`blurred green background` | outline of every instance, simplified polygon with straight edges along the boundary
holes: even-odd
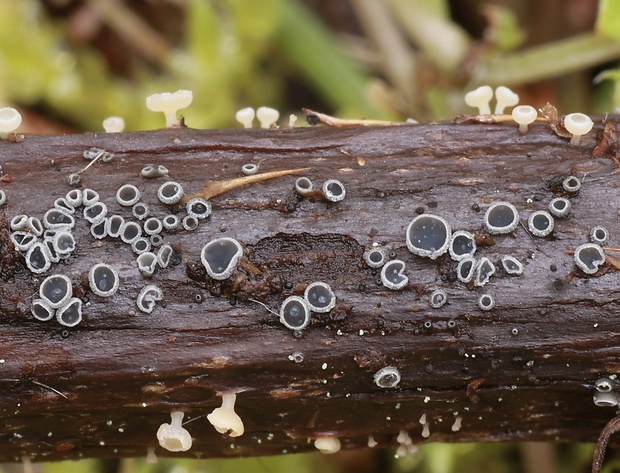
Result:
[[[192,89],[195,101],[183,113],[189,126],[197,128],[240,127],[233,117],[240,107],[269,105],[278,108],[284,118],[307,107],[344,118],[446,120],[469,111],[462,100],[465,92],[481,84],[506,85],[519,93],[522,103],[539,107],[550,101],[562,112],[611,113],[620,105],[620,69],[620,1],[611,0],[163,0],[0,0],[0,105],[17,107],[24,116],[22,132],[39,133],[102,131],[102,119],[114,114],[125,118],[127,131],[162,128],[163,117],[144,108],[144,98],[155,92]],[[143,459],[68,462],[32,465],[36,472],[156,473],[297,472],[301,473],[510,472],[545,473],[589,471],[593,445],[524,443],[520,444],[423,444],[416,453],[395,460],[395,450],[343,452],[334,455],[306,454],[232,460],[161,460],[155,465],[147,465]],[[23,471],[25,465],[3,465],[1,472]],[[609,460],[606,472],[620,468],[620,463]]]

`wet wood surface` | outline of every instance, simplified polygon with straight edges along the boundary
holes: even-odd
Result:
[[[9,198],[0,212],[0,461],[14,461],[25,455],[36,461],[70,458],[142,456],[153,446],[157,454],[195,457],[263,455],[313,450],[311,438],[339,437],[343,449],[366,447],[370,434],[380,447],[397,446],[398,433],[405,430],[415,444],[423,441],[594,440],[616,410],[593,405],[594,381],[620,371],[620,276],[612,258],[593,276],[576,269],[570,252],[587,241],[591,227],[605,225],[612,236],[607,247],[620,246],[620,173],[615,163],[613,144],[592,157],[601,123],[575,147],[544,124],[536,124],[523,136],[512,125],[438,124],[399,127],[311,128],[272,130],[208,130],[174,129],[140,133],[27,136],[22,143],[0,142],[1,187]],[[163,232],[164,239],[178,251],[179,263],[156,273],[149,281],[140,275],[131,248],[117,239],[94,240],[79,210],[75,221],[76,252],[43,275],[32,276],[9,240],[8,221],[18,213],[40,217],[71,189],[66,178],[88,164],[81,155],[92,146],[115,153],[112,162],[98,163],[81,174],[81,185],[98,191],[109,212],[133,219],[115,200],[116,190],[125,183],[136,184],[154,216],[185,212],[182,206],[165,206],[157,201],[156,190],[166,179],[180,182],[188,194],[199,191],[205,180],[220,181],[241,177],[241,165],[256,162],[262,172],[309,168],[305,172],[247,184],[212,198],[213,212],[195,231]],[[414,217],[425,212],[444,217],[454,229],[478,234],[477,257],[487,256],[499,269],[485,287],[475,287],[456,281],[456,265],[447,254],[435,260],[411,255],[405,244],[405,228]],[[65,273],[84,304],[84,320],[72,329],[34,319],[29,310],[44,276]],[[273,315],[287,296],[300,294],[313,281],[328,282],[338,298],[329,314],[313,314],[309,325],[298,337]],[[552,236],[537,239],[526,230],[528,215],[564,193],[558,183],[571,174],[583,180],[579,195],[570,196],[572,211],[568,218],[557,220]],[[219,282],[206,277],[199,253],[207,241],[224,236],[238,239],[244,247],[244,257],[231,278]],[[406,263],[409,286],[395,292],[380,285],[379,272],[366,266],[362,254],[377,244]],[[173,455],[157,446],[156,431],[173,410],[183,411],[194,444],[188,452]],[[220,392],[237,392],[236,410],[245,424],[245,435],[233,439],[217,433],[204,416],[220,405]],[[496,200],[513,202],[525,224],[509,235],[491,236],[482,229],[485,209]],[[346,186],[346,198],[340,204],[304,199],[293,190],[296,177],[307,176],[319,187],[326,179],[337,178]],[[106,299],[92,294],[84,279],[92,264],[103,261],[118,269],[122,283],[116,295]],[[153,283],[163,289],[164,297],[151,314],[140,313],[135,304],[141,287]],[[385,366],[397,366],[402,379],[396,388],[384,389],[373,383],[374,372]],[[523,276],[510,276],[499,270],[502,255],[513,255],[526,265]],[[166,165],[170,175],[153,180],[139,177],[146,164]],[[446,290],[450,302],[438,310],[430,308],[428,298],[434,289]],[[483,292],[494,295],[496,308],[484,313],[476,304]],[[423,437],[422,415],[428,423]]]

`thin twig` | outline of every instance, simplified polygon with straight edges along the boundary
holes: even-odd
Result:
[[[411,125],[410,123],[404,122],[397,122],[378,120],[354,119],[341,119],[305,108],[302,109],[306,116],[307,122],[311,125],[315,125],[320,123],[334,127],[372,126],[398,126]]]
[[[606,424],[601,433],[596,444],[593,457],[592,469],[592,473],[600,473],[603,464],[605,452],[610,438],[616,432],[620,431],[620,416],[613,419]]]
[[[33,384],[43,387],[52,391],[59,395],[65,399],[68,399],[66,395],[54,388],[43,383],[33,380]]]

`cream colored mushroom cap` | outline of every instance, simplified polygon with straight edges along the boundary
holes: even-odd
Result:
[[[335,453],[339,451],[341,447],[341,443],[339,439],[335,437],[318,437],[314,442],[315,447],[322,453],[326,454],[330,454]]]
[[[4,133],[8,133],[12,132],[18,128],[22,121],[22,117],[20,113],[14,108],[10,107],[0,108],[0,132]]]
[[[593,127],[593,122],[589,116],[585,114],[581,113],[572,113],[565,116],[564,121],[564,125],[567,131],[574,135],[583,135],[588,133]]]
[[[234,411],[234,410],[223,407],[215,408],[211,413],[206,416],[208,420],[218,432],[224,434],[228,432],[231,437],[237,437],[243,435],[244,431],[244,426],[242,420]]]
[[[167,92],[155,94],[146,97],[146,105],[149,110],[160,112],[174,111],[188,107],[192,102],[193,98],[193,94],[191,90],[179,90],[172,93]]]
[[[517,123],[521,125],[528,125],[535,121],[538,113],[534,107],[527,105],[516,106],[512,111],[513,120]]]
[[[464,98],[465,103],[469,106],[474,107],[479,107],[482,105],[488,105],[488,102],[492,99],[493,95],[493,89],[487,85],[483,85],[467,93]]]

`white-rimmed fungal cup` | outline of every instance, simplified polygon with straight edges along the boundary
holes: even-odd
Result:
[[[163,292],[158,286],[154,285],[147,285],[141,289],[136,300],[136,304],[139,310],[145,313],[152,313],[156,305],[156,302],[163,300]]]
[[[0,189],[0,206],[2,206],[6,204],[8,200],[7,194],[4,190]]]
[[[268,107],[263,106],[256,109],[256,116],[261,124],[261,128],[268,129],[272,127],[276,123],[279,118],[279,113],[276,109]]]
[[[594,383],[595,389],[599,392],[610,392],[613,390],[615,383],[612,379],[605,377],[601,378],[600,378]]]
[[[519,96],[509,88],[504,86],[498,86],[495,90],[496,105],[495,107],[494,114],[503,114],[506,107],[512,107],[517,105],[519,101]]]
[[[76,242],[71,232],[64,230],[62,230],[55,233],[52,239],[53,248],[57,254],[63,257],[70,255],[76,248]]]
[[[329,179],[324,182],[322,187],[322,191],[328,201],[333,202],[339,202],[345,199],[346,194],[346,190],[342,182],[336,179]]]
[[[4,107],[0,109],[0,138],[5,140],[9,138],[12,133],[19,127],[22,121],[22,117],[20,113],[14,108],[10,107]]]
[[[491,276],[495,273],[496,269],[494,265],[487,257],[482,257],[477,263],[475,269],[475,273],[474,286],[481,287],[487,284]]]
[[[197,229],[199,225],[199,220],[196,216],[192,215],[186,215],[183,219],[181,223],[182,226],[184,230],[189,231],[193,231]]]
[[[459,230],[452,234],[448,248],[451,258],[456,261],[460,261],[468,257],[473,256],[477,248],[475,239],[469,231]]]
[[[157,257],[154,253],[150,252],[144,252],[139,254],[136,260],[140,273],[145,277],[151,277],[154,273],[157,266]]]
[[[528,129],[528,126],[536,120],[538,113],[534,107],[527,105],[521,105],[515,107],[512,111],[512,117],[515,122],[519,125],[519,132],[522,134],[526,133]]]
[[[99,194],[95,190],[87,188],[86,188],[82,190],[82,204],[84,207],[88,207],[98,202],[99,202],[100,198]]]
[[[42,321],[47,321],[52,319],[55,315],[55,311],[46,300],[42,299],[33,299],[31,306],[31,312],[35,319]]]
[[[58,209],[62,211],[70,214],[74,214],[75,212],[75,207],[74,207],[68,202],[66,198],[62,197],[58,197],[54,202],[54,208]]]
[[[75,227],[75,220],[72,215],[62,210],[56,208],[52,208],[45,212],[43,219],[43,224],[47,229],[52,230],[69,229]]]
[[[136,240],[142,236],[142,227],[138,223],[129,221],[131,222],[125,222],[121,230],[120,237],[122,241],[130,245]]]
[[[181,222],[179,218],[175,215],[174,214],[170,214],[165,216],[162,221],[163,226],[166,230],[171,231],[178,229],[181,224]]]
[[[162,231],[163,227],[161,220],[155,217],[147,218],[143,224],[143,228],[145,233],[150,236],[151,235],[158,234]]]
[[[247,176],[248,175],[252,175],[256,174],[259,170],[259,166],[257,164],[253,163],[247,163],[242,166],[242,173]]]
[[[107,229],[106,231],[107,223],[107,218],[104,218],[103,220],[97,223],[94,223],[90,228],[90,232],[92,236],[96,239],[102,239],[106,237],[107,235]]]
[[[469,92],[464,96],[464,100],[467,105],[471,107],[478,108],[479,115],[487,115],[491,113],[490,106],[490,102],[493,96],[493,89],[487,85],[483,85]]]
[[[570,194],[574,194],[578,192],[580,190],[581,186],[581,182],[577,177],[573,176],[569,176],[563,180],[562,184],[563,190]]]
[[[305,299],[298,296],[288,296],[283,302],[280,308],[280,322],[286,327],[292,330],[302,330],[307,326],[310,320],[310,308]]]
[[[441,289],[436,289],[438,290],[433,291],[429,297],[429,304],[433,309],[438,309],[442,307],[447,303],[448,299],[447,292]]]
[[[102,202],[96,202],[94,204],[84,208],[83,213],[84,218],[92,224],[96,224],[101,222],[105,218],[107,214],[107,206]]]
[[[102,297],[111,297],[116,293],[119,287],[120,283],[119,275],[116,269],[109,265],[104,263],[99,263],[92,266],[89,271],[88,277],[89,285],[93,293]]]
[[[142,202],[139,202],[132,206],[132,215],[136,218],[140,220],[141,220],[145,219],[148,215],[150,210],[148,205],[147,204]]]
[[[125,223],[125,219],[119,215],[112,215],[106,219],[106,232],[107,236],[114,238],[118,238],[120,235],[123,227]]]
[[[619,401],[618,398],[618,394],[613,392],[600,392],[596,391],[593,396],[593,400],[594,404],[598,407],[616,407]]]
[[[168,205],[177,204],[184,194],[183,187],[177,182],[172,181],[168,181],[160,186],[157,193],[158,199],[163,203]]]
[[[227,434],[231,437],[238,437],[244,434],[244,425],[241,419],[234,409],[236,400],[236,393],[221,393],[222,403],[221,407],[214,409],[211,413],[207,415],[207,419],[216,430],[218,432],[222,434]]]
[[[336,301],[336,297],[331,288],[327,283],[321,282],[313,282],[306,287],[304,294],[304,298],[308,304],[311,311],[318,313],[326,313],[335,307]]]
[[[390,388],[394,388],[398,385],[401,380],[401,376],[399,371],[396,367],[392,366],[387,366],[380,369],[375,373],[373,378],[375,383],[378,387],[387,389]]]
[[[255,115],[255,110],[251,107],[247,107],[237,111],[235,116],[236,120],[244,126],[244,128],[252,128]]]
[[[394,290],[399,290],[405,287],[408,283],[408,278],[404,273],[406,268],[405,263],[401,260],[396,259],[386,262],[382,268],[380,278],[383,285],[388,288]]]
[[[295,189],[298,194],[302,196],[305,196],[309,194],[314,190],[314,186],[312,182],[309,178],[305,177],[299,177],[295,182]]]
[[[212,210],[212,206],[210,202],[201,197],[197,197],[189,200],[186,205],[187,214],[195,217],[199,219],[205,219],[211,214]]]
[[[28,250],[32,245],[38,241],[36,235],[27,232],[21,231],[16,231],[11,233],[10,234],[10,239],[16,249],[23,252]]]
[[[118,116],[111,116],[103,119],[102,125],[106,133],[119,133],[125,130],[125,122],[123,118]]]
[[[25,256],[25,261],[28,268],[33,274],[41,274],[47,271],[51,266],[51,261],[47,245],[40,241],[37,241],[29,248]]]
[[[171,93],[166,92],[152,95],[146,97],[146,105],[149,110],[156,112],[161,112],[165,114],[166,126],[168,128],[180,125],[176,116],[178,110],[186,108],[192,103],[193,97],[192,91],[188,90],[178,90],[178,91]]]
[[[601,226],[596,226],[591,229],[589,234],[591,242],[602,246],[606,244],[609,239],[609,231],[605,227]]]
[[[116,195],[116,200],[121,206],[128,207],[134,206],[141,198],[141,193],[139,189],[135,186],[131,184],[124,184],[117,190]]]
[[[151,243],[147,238],[141,237],[140,237],[132,243],[131,248],[132,246],[132,251],[137,254],[141,254],[145,252],[148,252],[151,248]]]
[[[528,229],[533,236],[540,237],[545,237],[551,234],[554,228],[554,220],[552,216],[546,211],[542,210],[537,210],[539,211],[532,212],[528,218]]]
[[[434,259],[444,254],[448,249],[452,235],[450,225],[444,218],[431,214],[423,214],[414,218],[407,227],[406,234],[406,242],[408,250],[416,255],[429,258]]]
[[[172,261],[174,255],[174,251],[170,244],[166,243],[160,247],[157,254],[157,258],[158,264],[162,269],[167,268]]]
[[[388,259],[388,255],[386,249],[381,247],[376,247],[366,251],[363,256],[364,260],[369,267],[374,268],[379,268],[383,266]]]
[[[514,205],[508,202],[498,201],[490,205],[485,214],[484,221],[484,228],[491,234],[497,235],[510,233],[516,229],[519,223],[519,215],[517,210]]]
[[[41,284],[39,290],[40,298],[44,300],[52,309],[57,309],[65,305],[73,295],[71,281],[67,276],[59,274],[48,276]]]
[[[478,306],[481,310],[485,311],[489,311],[493,309],[495,306],[495,301],[494,297],[490,294],[481,294],[478,300]]]
[[[582,136],[590,132],[593,127],[593,121],[588,115],[581,113],[572,113],[564,116],[564,126],[568,132],[572,134],[570,143],[574,145],[579,144],[581,137]]]
[[[231,276],[239,260],[243,253],[243,249],[240,243],[235,239],[228,237],[213,239],[203,247],[201,253],[201,260],[210,278],[218,280],[224,280]]]
[[[72,206],[76,208],[80,207],[83,203],[83,195],[80,189],[73,189],[68,192],[65,196],[65,200]]]
[[[595,274],[601,265],[605,263],[605,255],[600,245],[592,243],[586,243],[576,248],[574,254],[574,261],[578,268],[587,274]]]
[[[460,281],[464,283],[468,283],[473,280],[476,270],[477,262],[475,258],[471,257],[467,257],[459,262],[456,271],[457,277]]]
[[[521,275],[524,271],[524,267],[522,263],[516,258],[512,256],[508,255],[504,255],[501,259],[502,266],[504,270],[507,274],[514,275]]]
[[[78,298],[72,297],[68,302],[56,311],[56,319],[61,325],[69,327],[73,327],[79,324],[82,320],[82,301]]]
[[[552,215],[557,218],[565,218],[569,214],[572,207],[571,201],[563,197],[559,197],[551,200],[548,205],[548,209],[551,214]]]
[[[162,423],[159,428],[156,435],[160,446],[164,449],[171,452],[183,452],[189,450],[192,445],[192,438],[188,431],[182,426],[182,421],[185,413],[178,411],[171,411],[171,423]]]

